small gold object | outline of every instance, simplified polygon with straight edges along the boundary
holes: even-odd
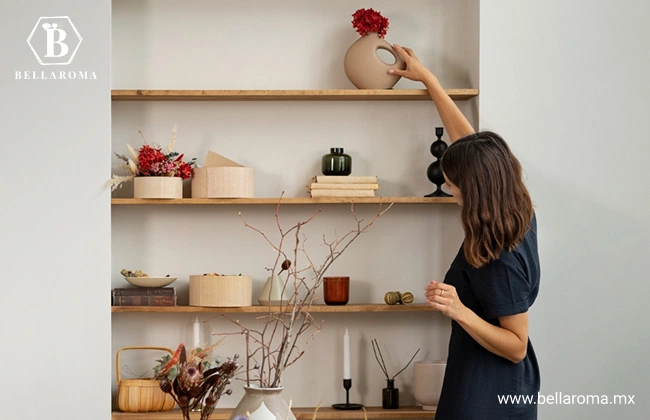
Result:
[[[413,303],[414,299],[414,297],[412,293],[410,292],[404,292],[401,296],[401,303],[405,304],[409,304]]]
[[[385,303],[389,305],[393,305],[397,304],[400,299],[401,296],[400,296],[399,292],[394,292],[390,291],[392,292],[387,292],[384,297],[384,299]]]
[[[398,291],[392,291],[386,293],[384,297],[385,303],[389,305],[402,304],[408,304],[413,303],[414,299],[412,292],[406,292],[402,293]]]

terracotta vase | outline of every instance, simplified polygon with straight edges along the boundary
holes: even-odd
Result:
[[[372,32],[360,38],[352,44],[346,53],[344,60],[344,69],[347,77],[358,89],[389,89],[393,87],[400,78],[400,76],[388,74],[388,69],[405,69],[406,65],[395,49],[386,41],[379,37],[378,33]],[[395,63],[391,64],[386,64],[378,57],[377,52],[380,49],[385,50],[391,53],[395,59]]]
[[[250,420],[296,420],[295,416],[290,409],[288,404],[282,396],[283,388],[257,388],[244,386],[245,393],[237,406],[232,412],[229,420],[235,420],[239,418],[246,418]]]
[[[346,276],[342,277],[323,277],[324,300],[327,305],[344,305],[348,303],[349,299],[349,282],[350,278]]]
[[[446,365],[445,361],[418,361],[413,364],[413,391],[416,402],[422,404],[423,410],[436,410],[439,400],[445,373]]]
[[[179,177],[134,177],[134,198],[161,198],[170,199],[183,198],[183,180]]]

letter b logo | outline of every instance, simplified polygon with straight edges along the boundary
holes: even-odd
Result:
[[[41,17],[36,24],[31,33],[27,41],[35,55],[41,65],[65,65],[70,64],[81,43],[82,39],[80,35],[67,15],[57,17]]]

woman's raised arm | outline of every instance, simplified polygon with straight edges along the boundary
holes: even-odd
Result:
[[[405,61],[407,66],[405,70],[390,69],[388,73],[399,75],[415,81],[419,81],[423,82],[429,93],[437,109],[451,142],[453,142],[463,137],[476,132],[454,102],[445,91],[434,74],[423,65],[411,49],[402,47],[395,43],[395,48]]]

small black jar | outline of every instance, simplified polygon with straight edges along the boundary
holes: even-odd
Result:
[[[382,408],[387,409],[399,409],[399,389],[394,387],[394,379],[387,379],[387,387],[382,389]]]
[[[323,156],[322,159],[322,171],[323,175],[331,175],[346,176],[351,174],[351,170],[352,160],[350,155],[344,153],[344,148],[331,148],[330,153]]]

